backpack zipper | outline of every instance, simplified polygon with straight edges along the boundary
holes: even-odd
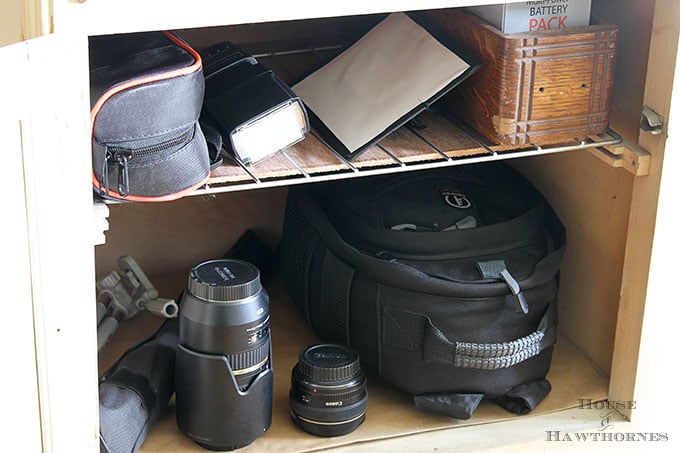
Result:
[[[105,157],[102,169],[102,177],[103,183],[100,188],[100,195],[108,195],[110,186],[109,181],[109,163],[113,161],[117,164],[118,172],[117,191],[123,198],[129,194],[129,161],[135,159],[151,156],[177,147],[181,148],[193,138],[194,132],[194,128],[190,129],[177,136],[163,142],[137,148],[130,148],[111,146],[106,146],[105,151]]]
[[[469,252],[451,253],[444,253],[435,256],[440,260],[454,260],[471,258],[477,256],[485,256],[498,254],[514,250],[528,245],[535,241],[543,233],[539,233],[539,235],[527,238],[520,241],[514,242],[505,246],[500,246],[493,249],[475,250],[470,250]],[[433,255],[413,254],[402,253],[393,251],[382,250],[375,253],[378,258],[385,259],[384,256],[389,256],[388,261],[394,260],[429,261],[433,259]]]

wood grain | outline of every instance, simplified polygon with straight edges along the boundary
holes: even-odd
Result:
[[[534,33],[504,34],[471,14],[454,9],[428,12],[423,14],[436,30],[451,37],[467,52],[480,60],[482,67],[443,99],[448,108],[463,118],[474,128],[495,142],[505,144],[550,144],[604,132],[608,126],[616,53],[618,30],[614,25],[603,24]]]
[[[650,298],[648,284],[653,247],[657,249],[667,245],[665,266],[673,266],[678,243],[658,242],[654,232],[657,228],[657,205],[660,212],[668,216],[669,211],[677,210],[677,203],[658,205],[662,174],[677,178],[677,172],[667,171],[664,157],[666,146],[670,152],[676,151],[669,146],[673,141],[673,134],[654,135],[640,130],[639,145],[651,154],[651,164],[648,176],[635,178],[633,186],[622,280],[620,305],[617,321],[617,334],[614,347],[609,395],[610,400],[636,400],[643,385],[656,385],[655,381],[647,376],[647,381],[640,382],[640,365],[664,361],[668,357],[657,353],[653,342],[645,358],[641,352],[641,336],[655,342],[663,349],[673,332],[661,329],[655,331],[660,325],[648,323],[646,315],[647,310],[661,310],[665,313],[671,313],[664,306],[677,300],[673,295],[673,282],[666,281],[662,288],[654,288],[656,297]],[[679,97],[673,89],[676,73],[674,65],[668,63],[677,61],[680,31],[680,12],[673,1],[656,1],[649,51],[646,82],[643,102],[667,120],[670,116],[672,95]],[[675,118],[667,125],[669,133],[678,122]],[[634,411],[628,410],[623,414],[634,419]],[[662,396],[663,389],[658,387],[657,392]],[[648,396],[651,389],[646,389]],[[647,409],[646,414],[653,412]]]

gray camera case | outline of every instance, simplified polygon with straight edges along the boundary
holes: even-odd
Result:
[[[104,198],[126,201],[166,201],[181,197],[201,186],[208,179],[210,168],[208,146],[198,121],[204,96],[204,81],[201,58],[197,52],[177,36],[169,32],[149,32],[90,37],[90,63],[93,184],[96,193]]]

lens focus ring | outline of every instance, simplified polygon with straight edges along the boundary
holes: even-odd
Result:
[[[329,408],[325,407],[311,407],[302,403],[295,401],[290,402],[292,412],[298,417],[310,423],[325,424],[333,424],[340,425],[351,422],[365,413],[367,400],[367,395],[363,395],[365,397],[351,405],[339,407],[333,407]]]
[[[270,350],[269,333],[263,339],[260,344],[249,350],[231,354],[225,354],[228,360],[232,370],[235,374],[239,371],[247,372],[260,365],[268,359]]]
[[[292,388],[294,389],[291,395],[294,398],[311,406],[330,407],[340,401],[344,404],[349,404],[361,398],[366,391],[362,382],[358,381],[352,386],[342,390],[329,390],[323,389],[317,386],[309,385],[298,381],[294,382]]]

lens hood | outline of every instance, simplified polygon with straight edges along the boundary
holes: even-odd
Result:
[[[230,259],[219,259],[200,263],[190,271],[187,287],[180,304],[179,325],[179,342],[175,370],[176,392],[176,415],[178,428],[203,447],[214,450],[231,450],[245,446],[267,431],[271,424],[273,377],[269,323],[269,297],[261,284],[259,270],[248,262]]]

